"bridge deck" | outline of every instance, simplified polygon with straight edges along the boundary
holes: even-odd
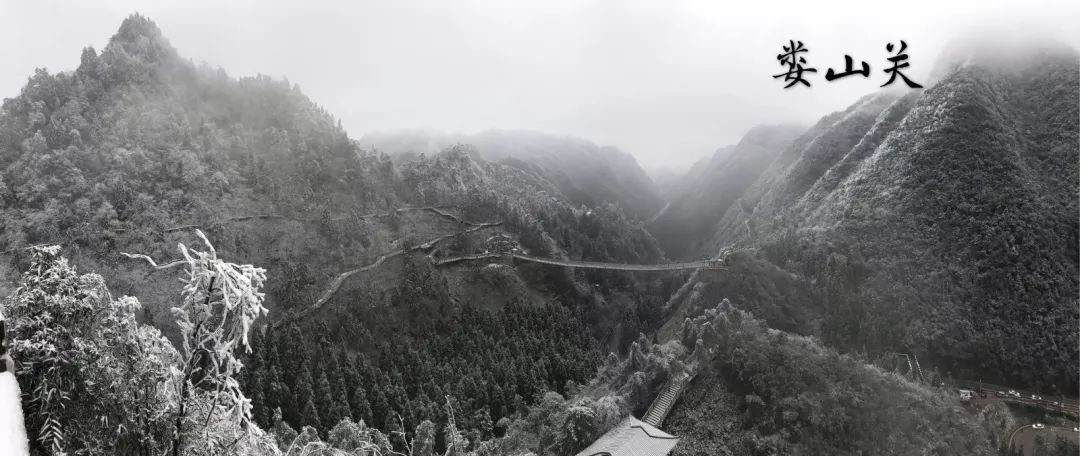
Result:
[[[715,262],[708,260],[689,262],[658,264],[629,264],[557,259],[535,257],[521,254],[513,253],[506,256],[519,260],[530,262],[567,267],[614,270],[645,271],[658,271],[696,269],[706,268],[711,269],[721,269]],[[467,261],[496,260],[506,257],[504,255],[494,254],[474,254],[435,260],[434,264],[438,267]]]
[[[597,262],[588,261],[568,260],[534,257],[516,253],[511,255],[515,259],[537,263],[569,267],[597,269],[618,270],[647,271],[682,270],[686,269],[718,268],[713,261],[705,260],[690,262],[659,264],[632,264]]]

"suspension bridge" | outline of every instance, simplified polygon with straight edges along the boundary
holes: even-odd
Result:
[[[632,271],[663,271],[709,269],[723,269],[720,260],[702,260],[690,262],[646,264],[635,264],[608,262],[600,262],[577,260],[548,258],[536,257],[513,252],[506,254],[482,254],[468,255],[432,260],[436,266],[443,266],[472,261],[487,261],[509,259],[542,264],[575,268]]]
[[[444,267],[473,261],[520,261],[557,266],[575,268],[646,272],[709,269],[723,269],[722,260],[716,259],[674,263],[640,264],[589,261],[535,257],[511,251],[507,253],[488,253],[465,255],[443,258],[426,257],[437,267]],[[340,288],[347,279],[357,274],[377,268],[390,259],[401,256],[411,251],[421,251],[429,249],[436,243],[452,235],[447,235],[428,242],[380,256],[376,261],[366,266],[341,273],[333,279],[327,288],[313,305],[291,316],[279,320],[273,324],[276,328],[287,320],[301,319],[321,308]],[[498,224],[480,224],[466,231],[474,231]]]
[[[168,228],[163,231],[169,233],[215,227],[230,222],[242,222],[258,220],[285,220],[302,222],[358,220],[383,218],[408,212],[426,212],[457,223],[467,228],[461,231],[440,236],[427,241],[381,255],[371,264],[343,272],[334,277],[314,304],[297,313],[279,320],[273,324],[277,326],[288,320],[301,319],[321,308],[341,287],[344,282],[355,275],[380,267],[388,260],[416,251],[427,253],[426,257],[436,268],[474,261],[518,261],[573,268],[624,271],[669,271],[711,269],[723,269],[722,260],[716,259],[670,263],[640,264],[537,257],[521,253],[515,248],[505,252],[470,254],[437,259],[432,253],[436,245],[452,237],[502,225],[502,222],[470,222],[440,207],[425,206],[396,208],[383,213],[367,214],[353,214],[349,216],[322,219],[310,218],[294,218],[271,214],[250,215],[225,219],[209,224],[190,224]],[[158,270],[181,264],[175,261],[161,267],[144,255],[135,255],[123,253],[125,257],[145,259]]]

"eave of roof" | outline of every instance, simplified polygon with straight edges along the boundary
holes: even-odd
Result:
[[[578,453],[577,456],[667,456],[678,442],[678,438],[631,416],[629,416],[590,445],[584,450]]]

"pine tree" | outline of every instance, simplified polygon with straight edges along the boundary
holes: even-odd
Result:
[[[311,375],[306,361],[302,360],[293,374],[296,383],[289,388],[293,393],[293,397],[287,407],[282,407],[287,421],[297,427],[308,425],[309,421],[305,418],[305,412],[304,407],[309,400],[314,402],[314,388],[311,381]]]
[[[385,430],[382,426],[386,421],[387,417],[391,411],[391,407],[386,395],[383,391],[380,385],[372,385],[372,389],[369,391],[372,421],[372,426],[379,427]]]
[[[313,400],[309,396],[301,412],[301,421],[304,426],[310,426],[316,429],[322,429],[318,411],[318,410]]]
[[[277,367],[276,365],[270,368],[269,374],[265,380],[265,393],[264,398],[267,403],[267,408],[271,410],[275,408],[279,408],[290,411],[284,415],[292,418],[292,410],[295,406],[293,400],[293,395],[290,389],[283,379]],[[298,421],[292,421],[298,424]]]
[[[314,397],[316,406],[319,412],[320,422],[325,424],[328,428],[338,422],[342,417],[333,415],[336,409],[334,405],[335,400],[332,389],[324,371],[318,375],[315,385]]]
[[[279,352],[280,359],[285,381],[291,388],[295,388],[302,374],[310,375],[307,350],[303,347],[304,336],[299,327],[294,323],[289,326],[287,331],[287,335],[280,341]],[[301,364],[305,365],[303,370],[287,367],[291,366],[297,366]]]
[[[263,358],[264,354],[264,347],[262,331],[254,330],[250,338],[250,352],[243,357],[242,384],[244,391],[251,395],[257,389],[261,388],[263,378],[262,371],[265,364]]]
[[[350,397],[350,405],[353,418],[358,421],[363,421],[369,425],[373,425],[374,423],[372,415],[372,410],[363,387],[358,384],[354,389]]]
[[[507,416],[507,412],[505,399],[505,395],[501,387],[497,383],[493,382],[490,385],[489,395],[492,420],[496,422],[503,417]]]
[[[261,386],[264,383],[263,378],[263,374],[261,371],[251,376],[250,383],[255,386],[247,388],[248,394],[251,394],[252,412],[253,418],[258,425],[263,428],[267,428],[271,423],[271,416],[263,390]]]
[[[351,355],[342,356],[341,372],[343,381],[347,391],[351,392],[352,388],[363,383],[359,370],[360,366],[359,366],[355,357]]]
[[[339,375],[334,382],[332,389],[333,395],[333,409],[331,416],[335,417],[334,424],[343,419],[352,418],[352,409],[349,396],[348,391],[344,384],[344,381]]]

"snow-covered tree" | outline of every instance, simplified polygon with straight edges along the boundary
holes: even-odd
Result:
[[[596,438],[596,414],[594,410],[588,407],[580,406],[571,406],[567,412],[556,441],[554,454],[574,454],[584,448]]]
[[[183,265],[185,276],[180,305],[171,310],[181,334],[181,360],[176,369],[181,378],[176,387],[179,403],[175,421],[176,429],[173,440],[173,454],[214,454],[231,451],[242,440],[259,437],[262,433],[252,421],[252,405],[241,389],[238,375],[242,367],[238,350],[250,350],[249,334],[256,319],[269,311],[262,304],[264,296],[261,290],[265,281],[265,270],[251,265],[239,265],[222,260],[202,231],[196,230],[196,235],[205,243],[206,251],[189,248],[181,243],[178,247],[183,259],[160,267],[146,255],[124,254],[129,257],[145,259],[159,270]]]
[[[7,300],[5,312],[8,316],[13,357],[19,360],[18,378],[29,399],[25,401],[26,420],[36,451],[52,454],[114,454],[133,453],[161,448],[168,439],[168,424],[176,408],[170,387],[176,380],[169,369],[180,359],[177,353],[157,329],[137,323],[135,316],[140,307],[139,302],[129,296],[114,301],[101,277],[94,274],[79,275],[60,254],[57,246],[30,248],[31,263],[18,288]]]
[[[40,445],[53,453],[62,455],[65,451],[64,409],[78,386],[77,377],[80,369],[73,363],[78,348],[89,343],[83,334],[85,315],[95,313],[95,301],[82,299],[79,277],[63,258],[57,259],[58,246],[31,248],[32,265],[23,277],[21,285],[8,301],[6,313],[11,320],[12,355],[23,363],[18,373],[23,389],[30,397],[27,413],[28,430]]]

